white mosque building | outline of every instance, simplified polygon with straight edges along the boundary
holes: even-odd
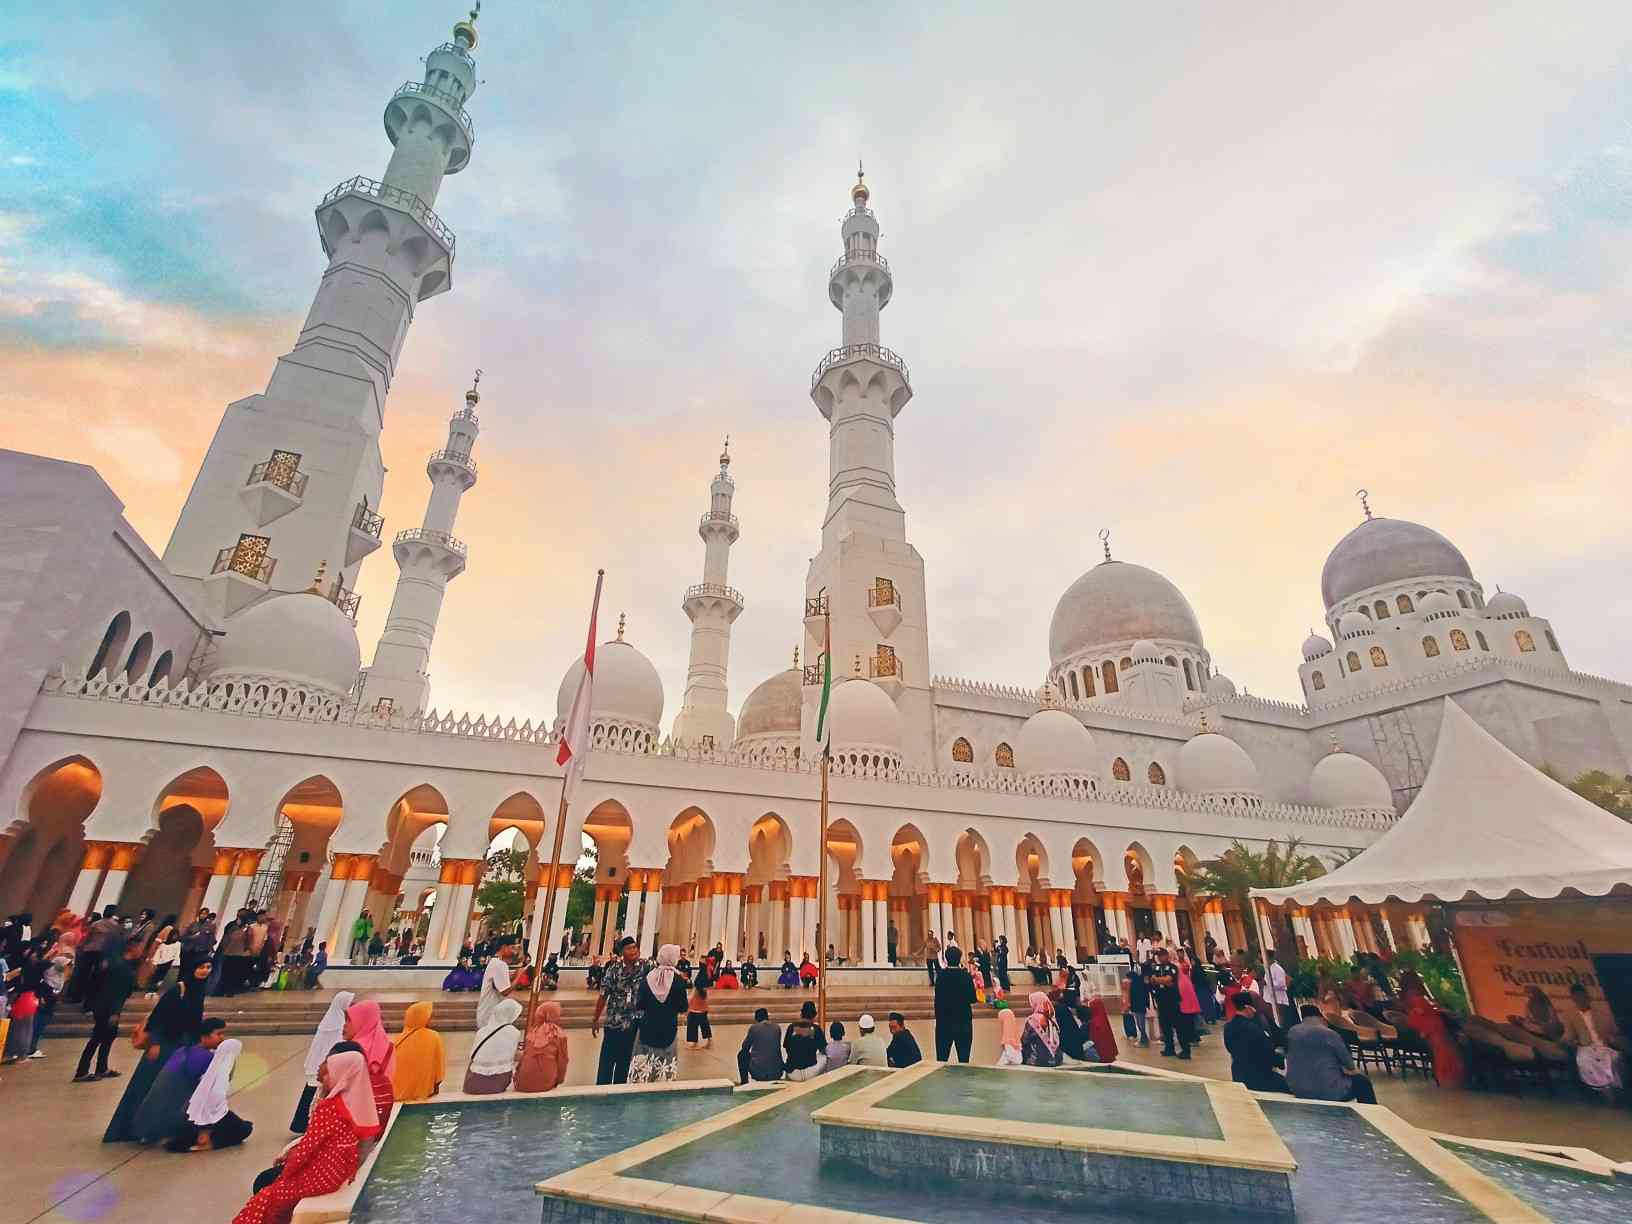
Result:
[[[468,390],[427,470],[432,487],[420,526],[384,535],[380,443],[390,386],[417,304],[451,289],[456,237],[434,209],[444,178],[471,163],[477,32],[472,18],[386,103],[385,127],[395,149],[382,178],[352,177],[322,197],[316,216],[326,266],[304,327],[263,391],[228,405],[161,557],[129,527],[117,497],[89,466],[0,452],[0,594],[8,647],[0,679],[0,912],[151,906],[165,913],[266,904],[327,940],[338,962],[357,914],[429,909],[426,961],[447,962],[470,929],[485,852],[510,829],[546,857],[561,785],[552,744],[583,664],[569,671],[547,718],[431,712],[430,663],[440,606],[469,555],[455,531],[460,499],[477,484],[478,387]],[[1552,626],[1511,593],[1488,597],[1460,550],[1427,526],[1370,514],[1332,548],[1321,575],[1328,631],[1302,643],[1303,706],[1244,695],[1217,669],[1194,609],[1170,579],[1112,553],[1063,589],[1049,629],[1047,678],[1037,691],[933,674],[923,558],[910,542],[894,476],[895,420],[914,396],[907,364],[880,340],[895,281],[859,174],[826,290],[842,321],[839,345],[819,359],[809,390],[830,434],[830,492],[805,584],[804,659],[815,660],[829,617],[836,660],[830,855],[839,881],[821,932],[851,964],[883,963],[892,926],[904,955],[931,929],[1081,956],[1144,930],[1241,946],[1242,915],[1186,888],[1187,872],[1232,844],[1296,838],[1323,856],[1367,845],[1408,805],[1424,778],[1448,696],[1527,762],[1563,772],[1632,770],[1632,686],[1571,671]],[[686,687],[671,725],[659,673],[621,629],[598,655],[593,756],[568,816],[567,846],[594,843],[598,884],[592,951],[618,933],[774,955],[817,948],[818,790],[811,750],[818,670],[794,665],[754,686],[733,719],[728,681],[731,634],[746,601],[727,579],[739,528],[728,452],[708,484],[702,580],[682,594],[693,635]],[[1422,939],[1421,914],[1322,906],[1298,915],[1308,945],[1342,952]],[[388,539],[400,576],[385,630],[365,671],[354,624],[358,568]],[[550,945],[560,944],[571,864],[551,880],[533,856],[529,922],[538,938],[544,888],[559,890]]]

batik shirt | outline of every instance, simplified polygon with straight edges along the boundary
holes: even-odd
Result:
[[[639,987],[651,967],[640,959],[631,963],[620,957],[606,966],[600,990],[606,1001],[602,1023],[609,1028],[627,1028],[637,1023],[640,1017],[638,1002]]]

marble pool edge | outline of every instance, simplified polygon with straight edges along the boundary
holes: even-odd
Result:
[[[469,1103],[520,1101],[548,1101],[630,1095],[716,1092],[736,1088],[733,1080],[718,1078],[639,1085],[586,1085],[558,1088],[548,1093],[525,1093],[510,1091],[494,1094],[469,1094],[461,1092],[443,1092],[424,1101],[396,1103],[380,1136],[360,1165],[357,1174],[347,1186],[330,1194],[302,1199],[293,1211],[292,1224],[334,1224],[349,1220],[376,1162],[384,1148],[399,1117],[404,1111]]]

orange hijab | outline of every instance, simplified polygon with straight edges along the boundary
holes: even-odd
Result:
[[[566,1035],[560,1025],[562,1007],[558,1002],[546,1001],[537,1004],[526,1033],[514,1080],[514,1090],[521,1092],[547,1092],[560,1085],[565,1079],[568,1063],[568,1051]]]

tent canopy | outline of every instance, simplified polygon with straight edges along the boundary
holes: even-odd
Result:
[[[1618,888],[1632,890],[1632,825],[1569,791],[1518,757],[1483,729],[1453,701],[1446,698],[1438,743],[1425,784],[1404,816],[1359,856],[1319,879],[1280,889],[1255,889],[1251,895],[1274,905],[1344,904],[1352,898],[1365,903],[1555,898],[1567,894],[1599,898]]]

